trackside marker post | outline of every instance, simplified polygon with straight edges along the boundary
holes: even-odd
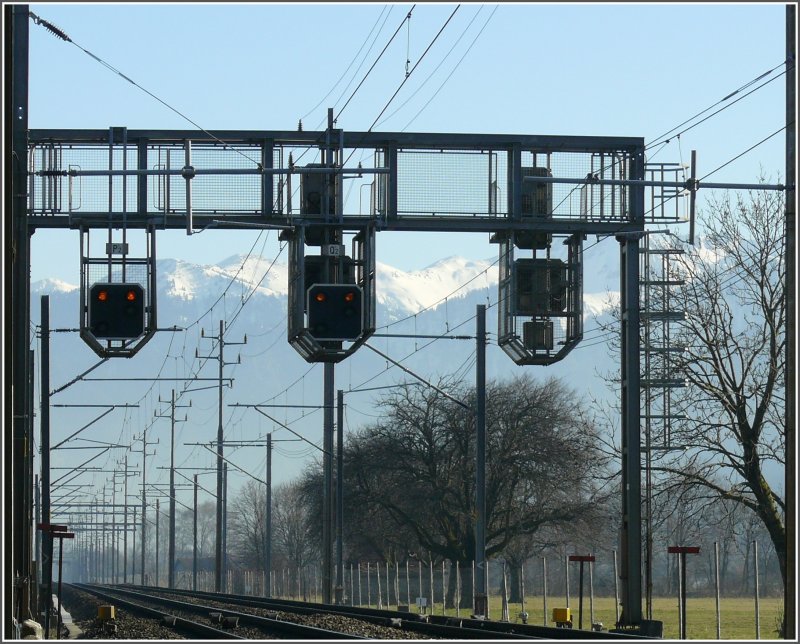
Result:
[[[680,612],[679,626],[680,630],[679,639],[686,639],[686,554],[699,554],[700,550],[700,546],[668,546],[668,554],[678,554],[680,559],[679,577],[680,595],[680,600],[679,604]]]

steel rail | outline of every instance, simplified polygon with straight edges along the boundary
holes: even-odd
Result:
[[[178,609],[190,612],[203,613],[220,612],[226,617],[234,617],[239,619],[239,626],[245,625],[263,629],[273,634],[279,633],[293,637],[304,639],[367,639],[366,637],[275,619],[268,618],[243,612],[170,599],[152,593],[185,595],[196,597],[211,598],[207,595],[215,596],[217,601],[222,601],[212,593],[201,593],[189,591],[183,592],[160,587],[135,587],[149,592],[144,592],[131,590],[132,586],[116,585],[108,585],[103,592],[118,593],[131,597],[163,604]],[[90,592],[95,592],[95,586],[79,584],[74,585]],[[235,635],[234,639],[250,639]]]
[[[176,629],[183,629],[200,636],[213,639],[247,639],[229,631],[225,631],[197,622],[178,617],[122,598],[117,594],[113,594],[99,590],[96,586],[84,584],[66,584],[68,585],[106,600],[111,601],[132,612],[138,612],[162,621],[166,618],[170,618],[171,626]]]
[[[364,620],[379,625],[394,625],[401,629],[431,636],[439,636],[451,639],[598,639],[618,640],[659,639],[635,634],[603,632],[474,619],[463,617],[424,615],[401,611],[328,604],[271,598],[264,598],[247,595],[146,587],[150,591],[198,597],[220,601],[229,601],[238,605],[306,614],[327,613]],[[452,625],[457,620],[461,626]]]

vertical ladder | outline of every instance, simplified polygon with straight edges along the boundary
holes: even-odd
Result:
[[[652,575],[653,563],[652,494],[652,462],[661,454],[676,448],[672,441],[672,424],[683,417],[673,412],[673,399],[676,389],[685,386],[685,380],[676,370],[671,355],[683,351],[683,347],[676,346],[673,340],[675,326],[684,320],[684,311],[673,309],[675,290],[685,283],[677,273],[677,258],[684,253],[681,249],[652,246],[649,235],[644,237],[640,251],[640,268],[641,336],[640,351],[642,402],[642,425],[644,433],[642,444],[645,472],[645,591],[647,619],[652,619]]]

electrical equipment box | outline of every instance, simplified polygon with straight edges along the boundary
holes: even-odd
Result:
[[[306,255],[304,259],[305,291],[315,284],[326,283],[355,284],[355,263],[351,257],[345,256],[341,258],[329,256],[317,255]],[[341,259],[343,271],[341,278],[335,279],[340,259]],[[328,275],[325,275],[325,269],[327,263]]]
[[[558,627],[571,627],[572,622],[571,619],[571,611],[569,607],[565,608],[553,608],[552,613],[552,621],[555,622]]]
[[[554,349],[553,332],[553,322],[550,320],[535,320],[523,323],[523,346],[527,349],[533,351],[550,351]]]
[[[335,212],[335,183],[333,174],[321,172],[301,173],[301,215],[323,215],[323,197],[325,193],[326,186],[328,186],[328,205],[327,214],[332,216]],[[307,164],[305,168],[325,168],[323,164]],[[311,243],[307,237],[306,243]]]
[[[521,216],[525,218],[532,218],[551,219],[553,206],[552,189],[552,184],[529,181],[522,181]],[[519,231],[515,237],[515,245],[522,249],[545,249],[552,243],[552,235],[544,232],[536,231]],[[552,173],[548,168],[540,167],[521,167],[522,176],[552,177]]]
[[[514,304],[514,314],[519,315],[528,315],[532,316],[563,312],[567,304],[567,265],[560,259],[531,259],[525,258],[515,260],[516,286]]]
[[[498,326],[498,345],[518,364],[552,364],[560,360],[578,344],[582,337],[583,320],[582,297],[582,234],[565,236],[563,244],[554,244],[543,257],[537,257],[535,250],[532,257],[514,258],[518,248],[515,241],[515,234],[498,235],[493,238],[500,247]],[[553,235],[554,240],[564,236]]]
[[[521,212],[522,216],[552,217],[552,184],[541,182],[527,182],[523,181],[522,188],[522,201]],[[522,177],[552,177],[552,173],[548,168],[540,167],[521,167]]]

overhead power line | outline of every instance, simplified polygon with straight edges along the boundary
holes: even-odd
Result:
[[[787,126],[783,126],[774,132],[758,142],[739,154],[724,163],[718,167],[702,177],[699,181],[705,180],[707,178],[736,160],[748,153],[754,149],[785,130]],[[791,125],[795,121],[791,121]]]
[[[662,134],[654,137],[655,141],[646,146],[649,147],[659,144],[662,137],[667,137],[676,136],[692,128],[690,128],[674,135],[673,133],[677,130],[717,106],[727,101],[731,98],[760,80],[768,76],[782,66],[786,64],[785,60],[771,69],[761,74],[730,93],[718,101]],[[733,102],[729,106],[734,104],[743,98],[783,75],[785,72],[777,76]],[[707,118],[719,113],[720,110]],[[669,138],[665,140],[660,142],[668,142]],[[698,123],[690,127],[700,124]]]
[[[424,88],[427,83],[443,65],[452,53],[483,9],[483,6],[480,6],[461,33],[436,67],[428,75],[411,95],[392,112],[385,117],[378,125],[382,125],[393,116],[399,112],[415,96]],[[444,82],[446,83],[447,79]]]
[[[391,43],[400,31],[405,23],[410,19],[417,4],[414,4],[387,43],[361,81],[347,100],[334,119],[334,123],[336,123],[344,110],[366,80],[385,52]]]
[[[651,142],[645,145],[646,150],[660,145],[651,158],[652,158],[676,137],[679,141],[681,135],[713,117],[754,93],[785,74],[787,70],[793,67],[794,63],[780,74],[765,82],[701,120],[677,132],[675,131],[717,106],[727,101],[755,83],[771,74],[782,66],[787,64],[786,60],[778,65],[754,78],[735,90],[729,93],[722,99],[707,107],[696,114],[658,136]],[[556,206],[553,211],[559,207],[580,187],[576,185]],[[673,195],[662,203],[665,203],[678,195]],[[605,166],[604,170],[611,166]],[[667,136],[669,138],[661,138]]]
[[[668,138],[652,143],[645,145],[646,149],[655,145],[665,144],[670,142],[673,137],[680,139],[680,135],[694,128],[725,110],[731,107],[748,96],[761,89],[770,83],[780,78],[786,73],[785,71],[780,74],[758,86],[749,92],[743,95],[700,120]]]
[[[375,330],[387,329],[417,316],[424,312],[436,307],[440,304],[446,301],[461,290],[480,277],[485,276],[492,267],[499,263],[500,259],[499,257],[482,271],[478,273],[462,284],[457,287],[447,295],[415,312],[403,318],[396,320]]]
[[[370,133],[380,118],[392,102],[407,81],[425,57],[461,6],[459,3],[432,40],[428,46],[412,68],[406,75],[392,96],[378,115],[368,130]]]
[[[450,79],[472,49],[498,9],[498,6],[495,7],[478,33],[462,56],[436,91],[431,97],[402,129],[401,131],[405,131],[428,106],[436,97]]]
[[[41,18],[29,10],[29,14],[36,24],[41,25],[57,37],[72,44],[105,67],[154,99],[169,109],[201,131],[222,145],[225,149],[229,149],[237,153],[260,168],[261,164],[248,156],[238,149],[233,147],[204,128],[185,114],[167,102],[126,75],[109,63],[82,46],[70,38],[65,32],[46,20]]]
[[[316,110],[325,101],[344,78],[359,56],[369,40],[369,39],[386,11],[387,7],[384,6],[361,46],[342,74],[322,99],[317,104],[301,117],[301,121],[306,118]],[[388,7],[390,14],[393,7]],[[380,32],[380,30],[376,35],[376,39]],[[388,13],[386,17],[388,19]]]

